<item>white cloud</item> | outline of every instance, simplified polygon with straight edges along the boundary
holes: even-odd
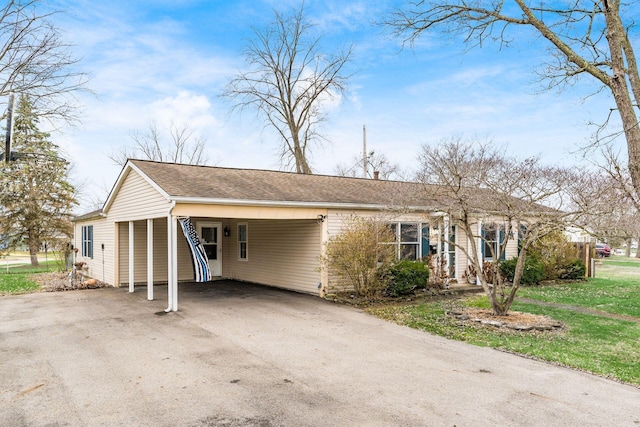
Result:
[[[177,124],[186,123],[193,128],[206,128],[219,126],[219,122],[211,113],[211,103],[205,95],[192,93],[188,91],[181,91],[175,96],[164,97],[153,102],[148,107],[149,113],[152,119],[162,123],[173,123]]]

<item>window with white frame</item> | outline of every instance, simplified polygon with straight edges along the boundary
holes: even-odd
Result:
[[[494,223],[482,224],[482,251],[483,259],[491,261],[499,257],[503,260],[505,259],[505,253],[501,251],[501,246],[504,242],[505,238],[505,230],[503,225]]]
[[[417,260],[429,254],[429,225],[426,223],[423,224],[415,222],[398,222],[388,224],[394,238],[392,242],[387,242],[384,244],[391,244],[396,246],[396,252],[399,259]]]
[[[407,259],[414,260],[418,259],[420,238],[419,233],[420,228],[418,223],[400,223],[399,236],[400,237],[399,246],[400,251],[399,256],[400,259]]]
[[[82,239],[81,246],[82,244],[82,249],[81,253],[83,257],[93,258],[93,228],[92,224],[87,226],[82,226]]]
[[[248,224],[244,223],[240,223],[242,224],[238,224],[238,232],[237,236],[238,240],[238,259],[244,261],[248,260]]]

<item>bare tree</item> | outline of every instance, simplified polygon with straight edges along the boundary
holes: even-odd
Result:
[[[460,0],[424,1],[410,2],[407,7],[392,14],[386,24],[407,42],[412,43],[424,33],[432,31],[440,31],[448,36],[461,35],[465,43],[471,47],[481,46],[490,41],[497,42],[502,47],[508,47],[516,37],[528,37],[527,43],[543,43],[549,48],[552,59],[540,69],[541,76],[548,81],[549,87],[560,87],[574,82],[581,76],[591,76],[602,90],[608,90],[612,95],[623,126],[622,132],[626,138],[628,155],[628,168],[636,197],[640,197],[640,128],[638,124],[638,103],[640,99],[640,77],[633,46],[631,42],[638,5],[636,1],[624,3],[619,0],[601,0],[560,2],[529,2],[518,0],[512,2],[494,1],[470,1]],[[522,32],[522,28],[531,30],[531,37]]]
[[[373,150],[367,154],[366,163],[367,161],[367,178],[374,178],[374,173],[378,171],[380,179],[391,180],[406,180],[407,173],[403,171],[397,163],[393,163],[382,153],[378,154]],[[363,170],[363,160],[357,156],[354,156],[349,164],[338,164],[335,168],[335,172],[338,176],[355,177],[361,177]]]
[[[59,30],[50,20],[55,12],[46,11],[47,5],[39,0],[8,0],[0,9],[0,103],[6,103],[11,92],[28,95],[34,109],[40,116],[55,119],[63,119],[69,122],[77,121],[77,108],[74,104],[74,93],[83,89],[87,75],[74,70],[78,62],[70,53],[71,45],[64,41]],[[7,113],[3,113],[0,119],[4,119]]]
[[[609,146],[602,149],[603,161],[598,164],[601,180],[597,183],[603,187],[600,202],[599,214],[592,217],[589,226],[598,237],[619,239],[627,241],[627,256],[630,256],[630,247],[631,240],[640,238],[640,199],[632,184],[629,172],[626,166],[626,162],[619,153]],[[640,251],[636,251],[636,257],[640,259]]]
[[[451,240],[452,244],[465,254],[471,266],[470,275],[475,276],[487,295],[496,315],[506,315],[517,293],[524,270],[528,249],[540,238],[577,221],[588,206],[573,196],[575,178],[567,170],[542,165],[538,158],[519,159],[506,156],[500,149],[491,146],[490,142],[465,142],[458,138],[441,141],[436,147],[424,146],[419,158],[422,169],[418,176],[424,184],[425,196],[441,209],[449,225],[463,231],[467,239]],[[508,242],[518,239],[518,257],[513,282],[508,284],[502,281],[499,272],[499,265],[505,254]],[[483,250],[490,261],[485,261],[482,255]]]
[[[198,165],[205,165],[209,162],[205,152],[206,144],[206,139],[199,136],[194,136],[194,132],[188,124],[176,125],[172,122],[167,129],[171,139],[168,143],[164,142],[161,133],[155,122],[152,122],[145,133],[135,132],[130,135],[134,143],[133,147],[123,147],[109,155],[110,159],[119,165],[124,165],[129,158]]]
[[[313,173],[308,158],[312,142],[322,138],[318,126],[327,118],[323,108],[328,100],[336,98],[344,92],[348,77],[342,73],[352,54],[351,48],[334,55],[325,54],[320,48],[321,36],[314,37],[312,33],[313,26],[305,20],[304,5],[287,16],[274,12],[274,21],[263,30],[254,29],[255,38],[248,43],[244,54],[249,70],[241,72],[228,83],[222,95],[235,101],[233,109],[251,109],[263,116],[267,126],[273,127],[281,139],[281,161],[289,167],[294,165],[297,173]]]

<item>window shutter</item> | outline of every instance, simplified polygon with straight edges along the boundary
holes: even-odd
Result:
[[[423,258],[427,257],[430,253],[430,229],[429,224],[423,224],[422,229],[422,258]]]
[[[486,257],[486,231],[485,226],[486,225],[482,224],[481,233],[481,244],[482,258],[483,262]]]
[[[499,229],[499,233],[498,250],[500,251],[505,241],[505,231],[504,226],[500,226]],[[505,246],[505,251],[501,253],[500,259],[505,261],[506,257],[506,248]]]
[[[88,240],[89,241],[88,243],[89,249],[88,247],[89,257],[93,259],[93,225],[89,225],[91,226],[88,226],[88,235],[89,233]]]

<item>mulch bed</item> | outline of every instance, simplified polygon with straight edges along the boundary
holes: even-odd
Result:
[[[86,289],[93,289],[107,287],[108,285],[99,281],[83,281],[80,279],[76,279],[70,280],[69,273],[67,272],[49,272],[30,275],[29,278],[38,284],[43,292],[53,292]]]
[[[545,331],[560,330],[564,328],[564,324],[547,316],[511,311],[505,316],[496,316],[490,309],[466,308],[464,310],[458,311],[450,310],[445,313],[463,324],[474,324],[501,329],[501,328],[524,332],[531,331]]]

